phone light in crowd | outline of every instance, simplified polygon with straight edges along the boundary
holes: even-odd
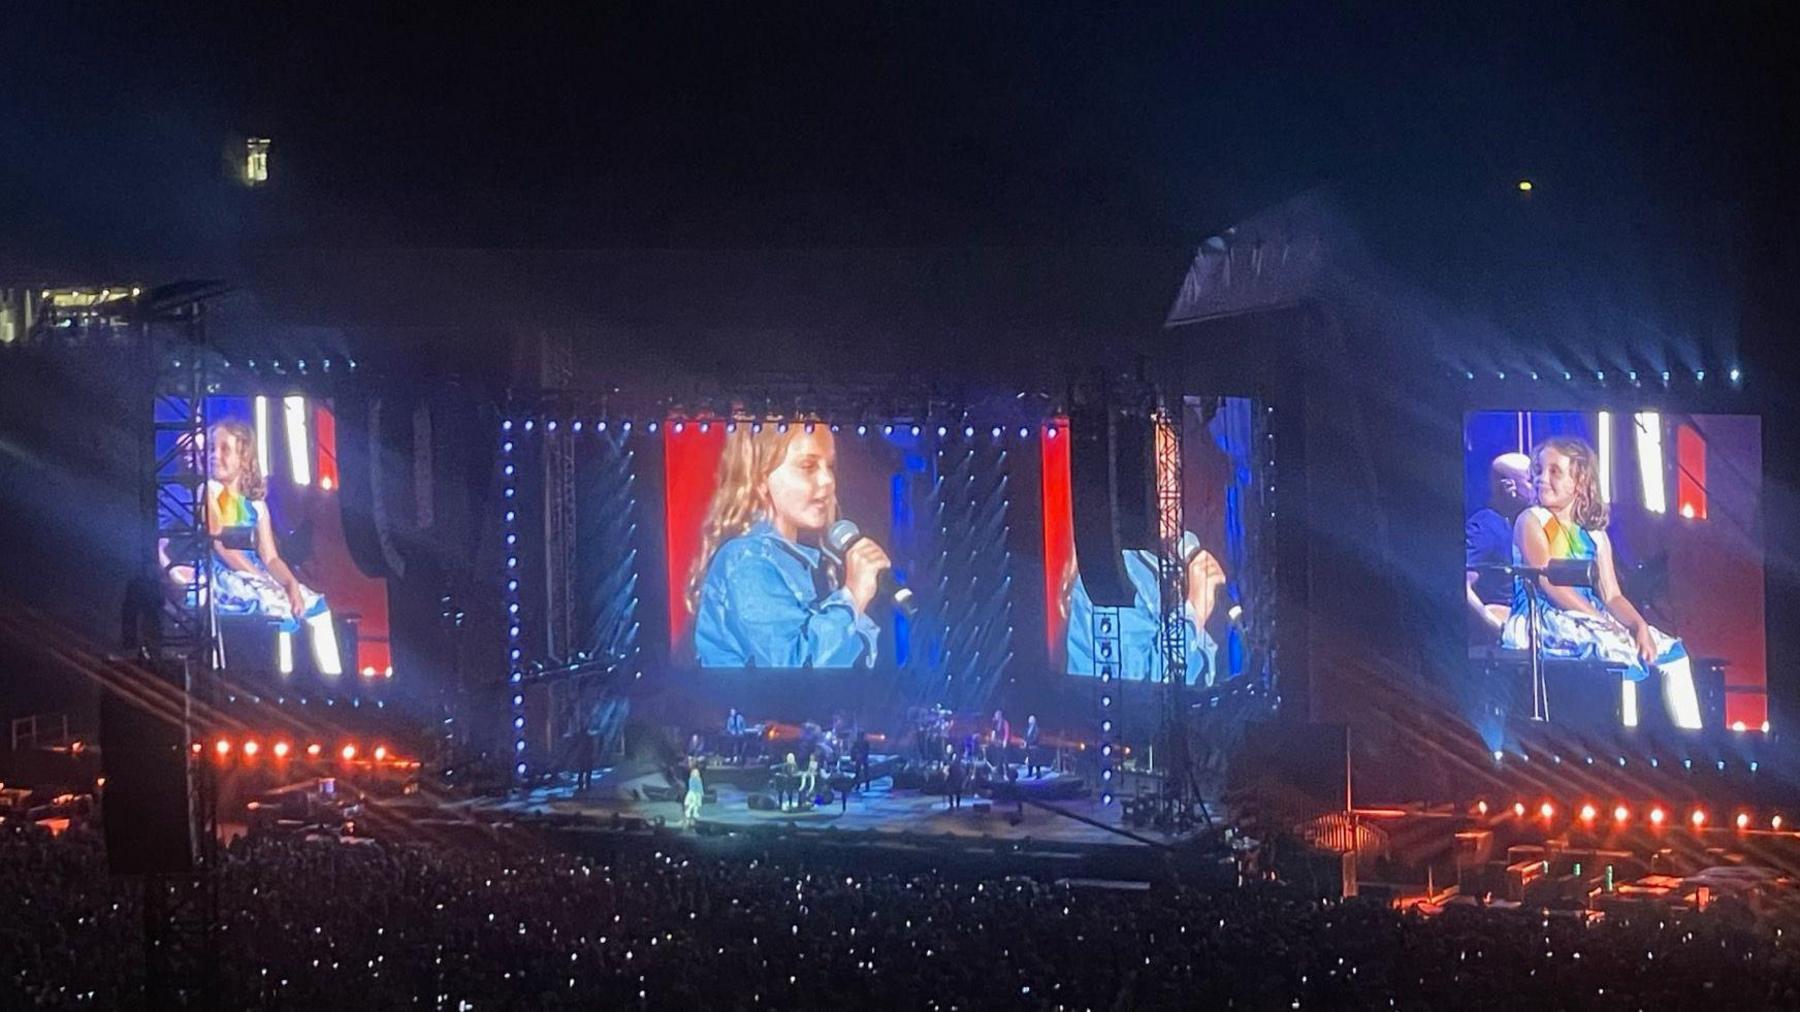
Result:
[[[1667,504],[1660,414],[1653,412],[1639,412],[1634,417],[1636,433],[1636,444],[1644,508],[1647,513],[1666,514]]]
[[[288,756],[290,752],[290,745],[284,741],[277,741],[273,747],[273,752],[276,758],[280,759]]]
[[[1666,819],[1666,814],[1660,806],[1652,808],[1649,813],[1649,818],[1652,824],[1658,827],[1662,826]]]
[[[242,749],[244,755],[248,758],[257,755],[260,750],[259,743],[253,739],[244,742]]]
[[[1736,384],[1740,382],[1742,377],[1741,370],[1737,368],[1732,368],[1729,372],[1728,377],[1731,383]]]
[[[1628,821],[1630,814],[1629,809],[1622,804],[1615,807],[1613,811],[1613,819],[1616,824],[1622,825]]]
[[[1489,807],[1486,801],[1484,800],[1478,802],[1476,807],[1478,814],[1483,816],[1487,815],[1489,811]]]
[[[1690,820],[1693,826],[1697,829],[1703,827],[1707,819],[1706,813],[1701,809],[1696,808],[1690,815]]]
[[[1579,812],[1580,818],[1583,823],[1592,824],[1597,817],[1597,811],[1594,805],[1590,803],[1584,803]]]
[[[191,751],[194,755],[200,755],[203,751],[203,745],[199,742],[192,742],[190,747]]]
[[[269,427],[268,397],[258,395],[253,404],[257,461],[260,474],[267,476],[271,473]]]
[[[229,754],[232,747],[231,742],[227,739],[221,738],[216,741],[214,747],[217,754],[222,757]]]
[[[1518,191],[1523,194],[1528,194],[1532,192],[1534,188],[1533,182],[1528,179],[1522,179],[1517,182],[1516,186]]]
[[[340,754],[345,762],[354,760],[357,754],[357,750],[354,745],[348,744],[342,747]]]
[[[322,746],[317,743],[312,743],[307,746],[306,752],[309,757],[318,758],[322,753]]]
[[[298,396],[284,397],[284,409],[291,480],[297,485],[308,486],[312,481],[306,398]]]
[[[1598,463],[1598,480],[1601,498],[1604,503],[1611,504],[1613,497],[1612,446],[1612,433],[1613,421],[1611,413],[1603,411],[1597,414],[1596,439],[1596,451]]]
[[[1524,817],[1526,813],[1526,807],[1523,802],[1516,802],[1513,806],[1513,812],[1516,817]]]

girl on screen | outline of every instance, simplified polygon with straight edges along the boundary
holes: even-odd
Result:
[[[1502,645],[1513,650],[1530,648],[1528,593],[1537,595],[1538,645],[1546,657],[1599,660],[1625,666],[1622,707],[1625,725],[1637,724],[1637,685],[1655,668],[1662,676],[1664,702],[1674,725],[1698,730],[1702,720],[1688,654],[1682,642],[1651,626],[1620,590],[1608,534],[1609,509],[1598,493],[1595,451],[1585,440],[1560,435],[1540,442],[1532,455],[1537,504],[1521,512],[1514,524],[1513,553],[1515,564],[1542,569],[1551,559],[1593,559],[1595,574],[1593,587],[1558,587],[1541,578],[1517,578],[1510,612],[1503,629]]]
[[[867,537],[853,543],[840,563],[821,550],[821,539],[838,517],[835,440],[825,425],[752,426],[740,423],[726,438],[719,465],[717,485],[704,521],[700,549],[689,578],[688,605],[694,615],[694,649],[700,666],[722,668],[844,668],[874,664],[880,630],[866,613],[877,593],[880,574],[891,565],[885,552]]]
[[[279,554],[266,501],[266,483],[258,465],[254,430],[244,422],[233,420],[216,423],[208,431],[210,481],[206,485],[208,527],[213,543],[213,596],[221,613],[266,616],[280,620],[281,633],[295,633],[303,623],[308,628],[317,670],[324,675],[342,675],[342,666],[331,612],[323,596],[301,583]],[[225,528],[248,528],[250,549],[227,547],[223,538]]]
[[[1161,681],[1165,665],[1159,637],[1161,622],[1160,591],[1156,554],[1148,551],[1125,550],[1122,561],[1135,593],[1132,606],[1117,609],[1117,657],[1113,669],[1119,679]],[[1220,647],[1205,628],[1217,605],[1226,599],[1224,570],[1212,554],[1203,549],[1193,552],[1187,563],[1188,598],[1183,609],[1182,627],[1186,642],[1186,684],[1211,686],[1221,680],[1215,669]],[[1063,577],[1062,598],[1068,622],[1065,640],[1068,674],[1097,676],[1102,658],[1096,658],[1095,608],[1080,578],[1073,554]]]

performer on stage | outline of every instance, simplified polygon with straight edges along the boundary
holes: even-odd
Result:
[[[266,483],[257,461],[255,431],[242,421],[230,420],[214,424],[207,433],[211,476],[206,486],[208,530],[213,540],[212,567],[213,600],[221,613],[243,615],[261,614],[280,621],[280,632],[293,634],[304,624],[309,631],[314,660],[320,675],[339,676],[343,671],[333,618],[324,596],[301,583],[279,554],[266,499]],[[253,549],[227,548],[221,538],[226,527],[251,528]]]
[[[1537,595],[1538,647],[1549,658],[1592,659],[1626,666],[1622,705],[1625,725],[1637,724],[1637,685],[1654,667],[1662,676],[1664,702],[1675,726],[1696,730],[1703,725],[1689,657],[1683,642],[1651,626],[1621,592],[1615,570],[1612,546],[1606,531],[1610,512],[1598,490],[1595,451],[1581,438],[1557,436],[1539,443],[1532,456],[1537,505],[1521,511],[1514,525],[1514,562],[1525,567],[1542,568],[1552,559],[1592,559],[1596,578],[1593,587],[1558,587],[1543,579],[1516,579],[1512,606],[1502,634],[1502,645],[1510,649],[1530,648],[1528,593]]]
[[[946,772],[946,788],[947,806],[949,810],[960,810],[962,796],[968,777],[968,769],[960,755],[953,754]]]
[[[1029,775],[1034,778],[1038,777],[1042,768],[1041,758],[1039,753],[1040,729],[1035,715],[1028,715],[1027,723],[1023,736]]]
[[[853,789],[860,791],[869,784],[870,762],[871,750],[867,732],[859,731],[852,749],[852,757],[854,765],[854,774]]]
[[[988,758],[989,764],[999,770],[1005,770],[1007,753],[1011,736],[1010,725],[1001,710],[996,710],[991,721],[991,734]]]
[[[744,761],[747,744],[747,724],[743,715],[735,708],[730,708],[725,725],[725,732],[730,743],[730,759],[735,764],[740,764]]]
[[[696,824],[704,799],[704,790],[699,763],[689,764],[687,791],[684,799],[683,828],[691,828]]]
[[[575,762],[577,767],[577,778],[576,791],[584,793],[590,789],[593,770],[599,755],[601,739],[606,729],[606,710],[603,694],[593,690],[586,700],[585,704],[577,714],[576,732],[579,736],[576,746]]]
[[[799,795],[800,801],[809,803],[817,791],[817,779],[820,767],[819,755],[817,751],[810,752],[807,763],[799,779]]]
[[[800,770],[794,753],[790,752],[786,754],[785,761],[776,768],[775,778],[780,808],[785,811],[798,804],[796,788],[799,782]]]
[[[854,542],[839,565],[823,553],[819,542],[837,518],[836,445],[827,426],[797,423],[778,427],[740,425],[727,438],[719,464],[718,483],[702,529],[701,544],[689,581],[688,604],[695,614],[694,649],[703,667],[842,668],[874,665],[880,629],[867,614],[891,561],[881,547],[866,537]]]

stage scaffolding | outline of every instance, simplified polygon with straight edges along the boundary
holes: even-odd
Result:
[[[182,743],[195,739],[193,708],[212,705],[219,657],[209,580],[211,551],[205,490],[208,475],[206,399],[214,391],[213,355],[207,339],[206,318],[209,301],[225,291],[220,284],[200,282],[171,285],[134,297],[141,375],[152,377],[150,425],[141,507],[151,532],[163,603],[161,629],[144,654],[156,676],[182,679]],[[201,761],[181,745],[187,764],[187,818],[193,863],[188,871],[146,876],[143,884],[146,996],[149,1007],[217,1007],[218,861],[218,788],[212,763]]]

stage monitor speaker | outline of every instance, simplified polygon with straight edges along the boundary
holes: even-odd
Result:
[[[772,811],[778,808],[776,800],[766,793],[760,792],[749,793],[746,799],[747,807],[753,810],[764,811]]]
[[[145,710],[141,704],[109,691],[102,700],[100,740],[103,773],[106,779],[102,795],[103,831],[110,873],[122,875],[184,874],[193,872],[197,827],[190,803],[189,756],[182,725],[166,715]]]
[[[1082,583],[1091,601],[1098,607],[1130,607],[1136,596],[1124,563],[1124,552],[1136,549],[1156,550],[1156,523],[1154,505],[1154,435],[1150,418],[1122,413],[1105,404],[1071,409],[1069,427],[1073,532]]]

